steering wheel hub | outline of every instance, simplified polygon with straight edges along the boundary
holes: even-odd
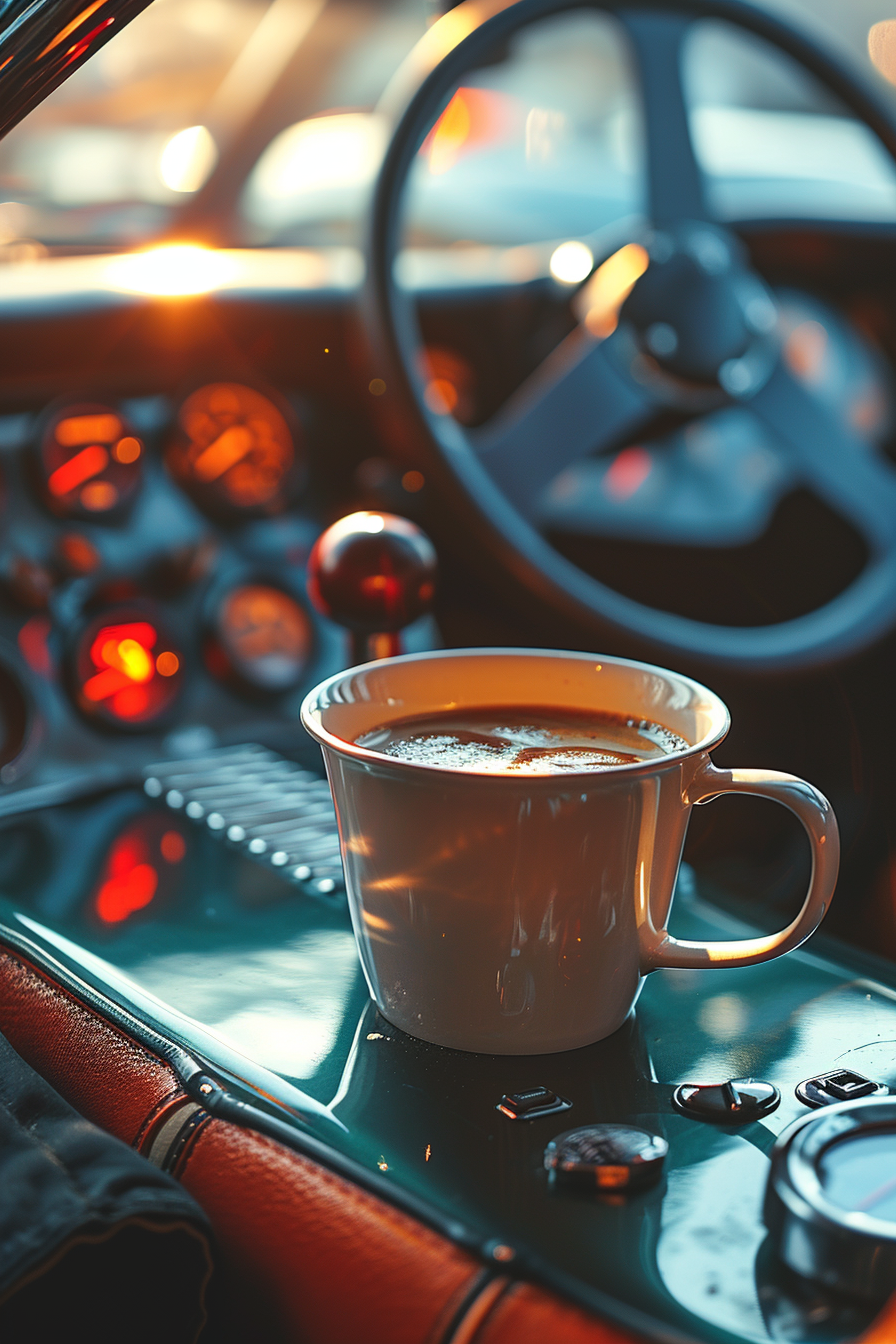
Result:
[[[745,265],[743,247],[734,236],[705,222],[685,221],[653,235],[649,243],[650,265],[635,284],[621,311],[621,319],[633,326],[640,346],[669,374],[702,384],[730,382],[731,366],[745,357],[757,339],[766,338],[776,325],[776,305],[764,285]]]

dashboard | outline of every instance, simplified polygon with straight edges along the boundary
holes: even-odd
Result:
[[[877,1162],[892,1162],[896,980],[896,721],[890,709],[896,634],[890,626],[797,670],[755,670],[691,651],[676,666],[713,686],[731,706],[734,726],[715,761],[805,774],[831,799],[844,836],[840,891],[821,933],[782,962],[731,971],[662,970],[648,976],[637,1010],[614,1036],[578,1051],[542,1057],[481,1057],[406,1038],[377,1014],[364,985],[345,899],[336,822],[318,751],[301,728],[298,708],[311,687],[355,659],[358,635],[322,609],[314,584],[314,545],[329,525],[359,510],[399,514],[426,529],[438,549],[440,573],[431,609],[400,633],[408,652],[474,644],[595,648],[595,627],[482,541],[480,498],[448,489],[446,463],[418,451],[389,354],[366,339],[362,257],[352,246],[229,248],[168,244],[137,253],[51,257],[0,273],[0,920],[3,943],[155,1050],[161,1039],[193,1103],[272,1137],[419,1218],[493,1271],[533,1279],[621,1327],[652,1338],[726,1344],[833,1344],[868,1328],[896,1273],[892,1183],[877,1181]],[[631,433],[626,426],[543,483],[528,521],[554,552],[615,592],[651,608],[740,631],[792,622],[832,602],[860,576],[874,547],[829,495],[813,495],[771,426],[722,381],[670,373],[677,332],[645,318],[638,368],[670,395]],[[623,307],[657,247],[656,235],[591,234],[584,271],[551,243],[444,242],[453,197],[443,182],[471,126],[491,146],[495,106],[511,115],[541,172],[563,125],[482,90],[444,105],[425,153],[438,165],[412,237],[385,283],[400,288],[419,325],[420,411],[481,445],[560,350],[587,328],[598,349],[628,322]],[[816,423],[841,430],[855,466],[896,464],[896,235],[892,219],[806,218],[737,217],[730,228],[776,320],[782,363]],[[777,930],[797,909],[810,864],[792,819],[745,800],[696,810],[678,883],[672,934],[701,941]],[[578,1188],[561,1159],[577,1128],[648,1135],[650,1179],[624,1190],[631,1166],[579,1147]],[[661,661],[662,641],[608,622],[600,643],[608,653]],[[872,1108],[847,1135],[827,1107],[858,1100]],[[838,1260],[843,1220],[874,1252]],[[797,1182],[812,1178],[817,1218],[793,1212]],[[830,1151],[812,1153],[810,1117],[832,1126]],[[873,1205],[884,1228],[855,1223]]]
[[[0,384],[4,537],[0,648],[5,733],[0,791],[0,875],[4,940],[63,979],[72,976],[187,1051],[283,1142],[325,1144],[330,1163],[484,1256],[511,1254],[518,1269],[626,1327],[734,1342],[839,1339],[865,1328],[876,1306],[833,1294],[781,1266],[761,1212],[774,1137],[808,1111],[794,1090],[810,1078],[856,1074],[886,1095],[894,1085],[892,966],[880,957],[896,949],[896,919],[888,891],[891,723],[874,698],[889,683],[892,637],[834,672],[762,683],[694,667],[732,702],[736,739],[718,754],[803,771],[833,797],[846,836],[845,876],[826,936],[780,965],[720,974],[709,992],[694,972],[656,972],[623,1032],[573,1056],[496,1063],[403,1039],[369,1005],[347,917],[333,816],[315,752],[297,721],[306,690],[349,660],[349,634],[316,610],[307,593],[307,559],[324,526],[356,508],[386,508],[418,519],[438,540],[442,575],[434,612],[404,632],[407,648],[493,642],[577,644],[577,633],[493,587],[420,468],[396,453],[369,408],[382,396],[359,357],[354,291],[327,253],[259,257],[240,254],[239,280],[193,296],[126,294],[110,286],[108,258],[62,260],[48,291],[6,295],[0,314],[10,353]],[[417,298],[433,371],[471,424],[488,419],[575,321],[568,292],[548,276],[528,283],[422,287]],[[752,228],[742,234],[767,282],[810,303],[878,390],[877,443],[890,453],[889,360],[896,349],[894,244],[886,230],[851,231]],[[676,899],[678,936],[735,936],[745,925],[778,926],[802,886],[804,861],[793,833],[758,808],[745,823],[695,819]],[[692,546],[577,534],[597,572],[651,590],[659,567],[680,594],[713,555],[718,611],[748,622],[756,599],[757,542]],[[594,1122],[640,1126],[670,1147],[662,1178],[643,1193],[600,1199],[557,1190],[544,1166],[545,1147],[563,1130]],[[780,603],[815,601],[814,583],[838,584],[854,560],[826,518],[794,511],[786,488],[767,480],[769,512],[781,517],[765,561]],[[782,1100],[762,1123],[730,1131],[677,1112],[672,1094],[707,1077],[761,1078]],[[572,1114],[512,1124],[499,1111],[506,1098],[542,1089],[571,1102]],[[781,567],[803,545],[829,557],[826,574]],[[645,450],[660,457],[677,427],[660,423]],[[675,522],[673,497],[659,511]]]
[[[121,284],[121,258],[70,258],[17,269],[0,304],[0,325],[9,354],[0,381],[0,466],[3,478],[3,584],[0,611],[5,725],[0,808],[11,812],[123,777],[184,748],[258,742],[313,765],[316,757],[296,718],[303,694],[348,657],[348,634],[313,608],[307,593],[306,559],[324,526],[356,508],[384,508],[419,521],[436,540],[443,566],[433,614],[407,631],[407,648],[495,642],[581,646],[588,636],[501,582],[415,462],[405,457],[373,413],[382,400],[362,356],[355,302],[357,263],[344,250],[225,254],[233,272],[197,295],[145,292],[177,287],[179,271],[161,248],[154,273]],[[557,548],[612,586],[680,611],[742,625],[808,611],[843,587],[863,564],[863,540],[828,507],[789,484],[769,446],[721,410],[715,450],[663,415],[638,449],[656,479],[650,491],[629,491],[633,449],[623,442],[607,456],[581,462],[574,491],[548,491],[545,528]],[[865,897],[843,922],[846,935],[896,949],[896,930],[883,891],[891,727],[873,708],[885,692],[891,638],[848,664],[789,682],[748,679],[693,661],[684,670],[710,681],[732,704],[735,728],[723,754],[803,772],[831,796],[846,832],[846,865]],[[867,441],[884,454],[892,453],[893,244],[886,228],[752,226],[741,233],[763,277],[803,313],[797,332],[827,342],[817,393],[836,414],[853,414],[848,394],[871,408]],[[576,322],[569,289],[548,275],[525,281],[448,274],[444,259],[416,294],[433,381],[471,427],[492,417]],[[745,896],[759,874],[786,907],[804,862],[787,827],[757,814],[763,844],[752,863],[730,872],[723,855],[736,845],[724,819],[694,826],[694,858]],[[798,705],[827,718],[825,733],[815,733]],[[745,513],[717,529],[728,499]],[[132,640],[132,677],[116,651]],[[610,652],[643,651],[618,637]]]
[[[13,322],[20,357],[6,384],[6,413],[0,421],[5,519],[3,632],[7,683],[3,777],[8,796],[23,787],[86,783],[93,768],[125,768],[158,755],[161,741],[189,725],[195,741],[256,737],[272,719],[300,745],[295,708],[318,673],[339,663],[343,633],[313,613],[305,595],[304,564],[321,526],[322,467],[350,409],[338,408],[321,423],[324,347],[329,339],[336,360],[345,340],[338,296],[320,312],[278,314],[277,303],[245,304],[121,302],[68,318],[79,355],[73,361],[65,312]],[[288,346],[296,365],[288,373],[267,355],[271,343]],[[171,347],[169,325],[178,327],[190,360]],[[49,377],[55,385],[50,396],[35,382]],[[52,367],[67,369],[64,381],[52,376]],[[318,349],[303,361],[302,343]]]

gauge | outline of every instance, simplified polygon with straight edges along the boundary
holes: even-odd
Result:
[[[80,635],[74,651],[73,670],[75,699],[82,711],[94,719],[122,728],[150,726],[165,715],[178,696],[183,682],[182,658],[157,619],[136,608],[121,608],[106,611],[93,619]]]
[[[177,480],[200,505],[213,513],[227,515],[264,513],[277,509],[285,500],[296,457],[292,432],[282,412],[267,397],[249,387],[234,383],[216,383],[200,388],[184,401],[178,416],[177,427],[167,453],[168,466]]]
[[[178,895],[183,883],[189,841],[180,824],[168,815],[147,811],[128,822],[109,845],[98,881],[89,899],[89,915],[103,926],[119,926],[130,921],[141,912],[153,913]]]
[[[896,1098],[878,1097],[840,1103],[816,1112],[786,1129],[775,1143],[765,1205],[765,1219],[776,1240],[780,1256],[796,1272],[838,1290],[874,1300],[885,1298],[896,1286]]]
[[[207,651],[207,660],[212,671],[223,678],[232,678],[252,689],[281,693],[300,683],[310,656],[313,637],[311,621],[304,609],[295,598],[280,588],[261,583],[249,583],[234,588],[221,599],[214,613],[212,635]]]
[[[66,405],[52,412],[44,423],[38,445],[38,464],[41,488],[45,502],[53,512],[69,517],[96,518],[115,514],[132,499],[140,485],[143,444],[120,413],[104,404]]]

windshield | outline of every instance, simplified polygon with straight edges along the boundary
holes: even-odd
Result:
[[[372,108],[395,69],[426,28],[426,0],[177,0],[156,0],[22,122],[0,145],[0,232],[52,244],[134,245],[198,221],[192,233],[211,220],[219,241],[244,241],[238,204],[245,179],[265,147],[285,128],[327,110],[353,111]]]
[[[0,143],[0,257],[10,262],[53,252],[132,247],[168,237],[241,245],[357,244],[366,196],[388,133],[374,110],[387,82],[436,14],[429,0],[156,0]],[[536,24],[518,37],[498,64],[471,76],[457,90],[423,149],[409,188],[409,237],[437,247],[460,239],[506,246],[593,234],[640,216],[645,178],[636,79],[613,19],[584,9]],[[695,144],[719,218],[818,216],[896,221],[896,174],[875,138],[787,60],[727,25],[702,22],[695,29],[683,71]],[[869,26],[886,15],[869,0],[777,0],[769,7],[839,43],[889,93],[866,56]]]

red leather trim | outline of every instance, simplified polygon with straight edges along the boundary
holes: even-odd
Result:
[[[509,1281],[505,1278],[495,1278],[486,1283],[470,1304],[444,1344],[475,1344],[480,1328],[498,1299],[507,1289]]]
[[[237,1336],[311,1344],[505,1344],[544,1344],[555,1339],[567,1344],[636,1344],[633,1336],[601,1322],[531,1286],[493,1279],[463,1308],[482,1266],[458,1247],[334,1173],[258,1134],[212,1119],[190,1137],[175,1172],[208,1213],[215,1231],[218,1307]],[[186,1095],[170,1067],[21,958],[0,947],[0,1027],[15,1049],[87,1118],[143,1151]],[[866,1344],[886,1340],[872,1328]]]
[[[150,1149],[157,1134],[174,1112],[181,1110],[190,1102],[183,1089],[178,1086],[177,1090],[168,1094],[148,1113],[132,1145],[145,1155]]]
[[[561,1341],[565,1344],[637,1344],[637,1337],[613,1325],[601,1321],[529,1284],[517,1283],[499,1298],[480,1329],[472,1336],[471,1344],[544,1344],[548,1341]]]
[[[24,960],[0,948],[0,1027],[14,1049],[85,1117],[131,1145],[143,1138],[147,1126],[168,1101],[175,1102],[185,1095],[175,1074],[167,1065],[47,979]]]
[[[213,1120],[200,1131],[179,1174],[183,1183],[211,1216],[225,1279],[238,1277],[251,1300],[266,1303],[278,1324],[293,1326],[287,1337],[330,1344],[420,1344],[439,1341],[481,1267],[472,1257],[394,1208],[261,1135]]]

